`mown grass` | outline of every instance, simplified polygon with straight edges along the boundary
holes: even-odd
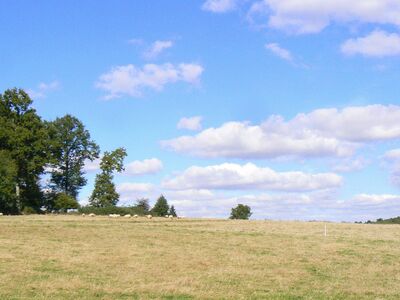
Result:
[[[400,225],[328,224],[328,237],[323,236],[323,224],[315,222],[281,222],[184,219],[180,220],[154,219],[110,219],[106,217],[54,216],[26,216],[10,217],[2,216],[0,220],[0,299],[400,299]]]

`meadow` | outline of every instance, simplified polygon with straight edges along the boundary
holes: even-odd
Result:
[[[0,216],[0,299],[400,299],[400,225],[374,225],[339,223],[327,223],[327,237],[324,236],[324,222],[294,222],[197,219],[179,219],[170,220],[162,218],[113,219],[97,216],[93,218],[78,216],[33,216]]]

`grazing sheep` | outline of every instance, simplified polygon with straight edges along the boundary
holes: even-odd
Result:
[[[166,215],[163,217],[168,218],[169,218],[169,215]]]
[[[82,216],[85,217],[87,215],[84,213],[82,213]]]
[[[0,213],[0,216],[3,216],[3,213]]]
[[[138,215],[136,214],[132,217],[137,218],[138,218]]]
[[[152,219],[152,215],[148,215],[146,216],[148,219]]]
[[[118,214],[109,214],[109,217],[112,218],[117,218],[121,216]]]
[[[90,212],[89,217],[95,217],[97,215],[93,213],[91,213]]]
[[[169,215],[168,217],[169,219],[173,219],[173,215]]]
[[[131,218],[131,215],[129,214],[124,215],[125,218]]]

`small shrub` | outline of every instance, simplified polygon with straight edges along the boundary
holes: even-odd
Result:
[[[34,208],[27,206],[25,206],[22,211],[22,214],[25,215],[36,214],[37,212]]]
[[[79,208],[79,204],[76,199],[64,193],[59,193],[56,197],[54,203],[54,208],[59,211],[64,212],[65,212],[69,209],[75,209]]]

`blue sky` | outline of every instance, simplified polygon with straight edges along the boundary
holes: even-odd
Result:
[[[152,203],[161,192],[185,216],[226,217],[237,202],[250,205],[256,219],[292,219],[363,220],[400,215],[400,120],[399,92],[400,22],[400,4],[393,0],[309,0],[305,1],[283,0],[122,1],[0,1],[0,91],[16,86],[28,90],[40,115],[48,121],[69,113],[82,120],[104,152],[123,145],[127,149],[126,172],[115,177],[122,205],[132,204],[139,197],[149,197]],[[88,185],[80,193],[80,202],[85,203],[92,190],[97,164],[87,164]]]

